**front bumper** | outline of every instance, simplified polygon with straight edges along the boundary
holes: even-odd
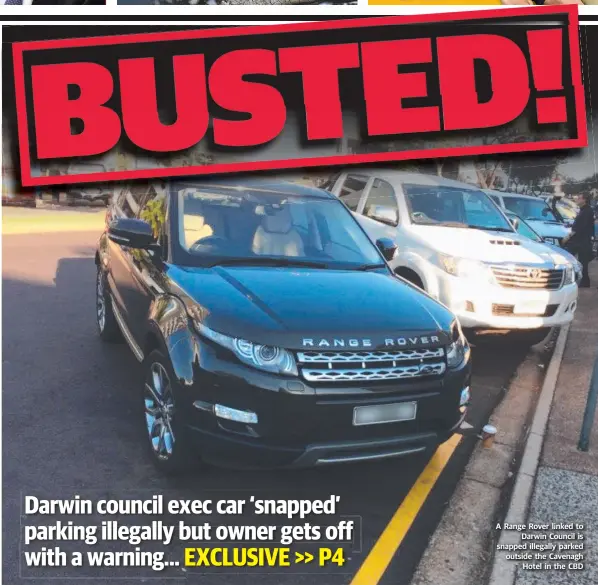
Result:
[[[297,468],[396,457],[419,453],[434,448],[448,438],[463,421],[466,411],[460,404],[462,389],[470,385],[471,367],[469,362],[437,379],[405,380],[364,385],[331,383],[321,387],[314,387],[300,379],[267,374],[233,361],[227,351],[198,339],[200,360],[194,365],[194,383],[182,388],[185,431],[204,461],[221,466],[240,468]],[[356,406],[379,405],[417,401],[417,417],[414,421],[353,426],[353,411]],[[220,418],[214,414],[213,404],[257,414],[257,424],[248,424]]]
[[[449,307],[458,318],[464,328],[513,329],[531,329],[560,326],[572,321],[576,310],[578,291],[576,284],[566,285],[557,290],[509,288],[485,282],[474,282],[470,279],[459,278],[442,273],[439,290],[439,300]],[[535,305],[545,308],[544,313],[539,313]]]

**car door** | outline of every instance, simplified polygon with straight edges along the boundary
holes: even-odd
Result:
[[[110,289],[118,311],[123,318],[127,327],[130,327],[130,317],[129,317],[131,290],[134,284],[131,272],[132,260],[132,249],[110,240],[108,244],[110,268],[108,278]],[[110,217],[111,221],[121,218],[135,218],[139,209],[139,202],[147,193],[149,185],[124,186],[113,207]]]
[[[138,279],[136,273],[137,269],[134,259],[140,257],[140,250],[135,250],[126,246],[110,241],[109,245],[110,255],[110,271],[109,282],[112,295],[116,302],[117,308],[124,320],[125,324],[130,331],[134,328],[135,310],[134,304],[137,300]],[[123,188],[114,206],[112,214],[112,219],[123,217],[132,219],[138,218],[141,207],[150,194],[150,184],[137,184]]]
[[[167,193],[163,188],[153,185],[139,201],[139,207],[135,217],[148,222],[152,226],[157,245],[154,249],[150,250],[137,249],[131,250],[128,256],[129,263],[130,286],[127,287],[127,295],[126,302],[128,310],[130,333],[142,348],[148,331],[149,313],[155,299],[164,292],[166,288],[164,274],[169,253],[168,243],[168,200]]]
[[[357,173],[343,173],[337,181],[332,189],[332,193],[338,197],[352,212],[357,213],[362,212],[364,196],[369,186],[373,180],[373,177]]]
[[[399,224],[399,211],[397,199],[395,191],[390,183],[382,179],[374,177],[364,196],[364,199],[361,206],[361,211],[358,219],[370,237],[374,242],[380,238],[389,238],[398,243],[397,240],[397,227]]]

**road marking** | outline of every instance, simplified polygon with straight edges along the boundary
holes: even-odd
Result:
[[[375,585],[379,582],[439,477],[463,437],[455,433],[449,440],[439,446],[384,530],[355,575],[350,585]]]

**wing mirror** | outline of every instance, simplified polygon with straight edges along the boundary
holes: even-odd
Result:
[[[117,218],[110,221],[108,228],[108,238],[112,241],[120,245],[137,249],[149,249],[156,241],[154,237],[153,230],[150,224],[144,220],[131,218]]]
[[[392,261],[396,256],[398,252],[398,247],[396,243],[392,239],[388,238],[381,238],[376,241],[376,245],[384,257],[388,261]]]
[[[508,218],[511,225],[515,230],[518,230],[520,223],[519,218],[513,217],[509,217],[511,218]]]
[[[392,207],[385,206],[373,205],[368,209],[367,214],[369,218],[391,226],[398,226],[398,217],[396,209]]]

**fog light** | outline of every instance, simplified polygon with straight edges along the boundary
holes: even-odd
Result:
[[[257,414],[249,411],[244,411],[235,409],[221,405],[215,403],[214,408],[214,414],[218,417],[238,422],[249,424],[256,424],[258,420]]]
[[[469,405],[470,399],[470,387],[466,387],[462,390],[460,400],[460,407],[465,407]]]

